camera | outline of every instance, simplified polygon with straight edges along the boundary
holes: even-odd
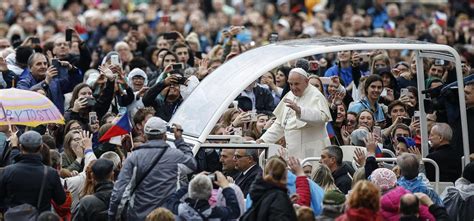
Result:
[[[88,107],[92,107],[95,106],[96,102],[96,100],[92,97],[88,97],[87,100],[87,105]]]
[[[208,175],[207,175],[210,179],[213,184],[215,180],[216,182],[217,178],[215,173],[213,173]]]

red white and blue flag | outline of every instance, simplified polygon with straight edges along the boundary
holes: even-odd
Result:
[[[101,137],[100,136],[99,142],[105,142],[109,140],[113,137],[124,135],[130,133],[132,130],[131,124],[129,118],[128,113],[124,113],[116,123]]]

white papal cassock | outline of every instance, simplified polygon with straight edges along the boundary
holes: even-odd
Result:
[[[273,112],[276,117],[274,124],[262,135],[261,139],[266,143],[275,143],[284,136],[288,150],[288,154],[302,159],[308,157],[320,156],[322,149],[331,144],[325,126],[327,122],[331,121],[331,117],[329,107],[325,97],[317,88],[309,84],[301,97],[297,97],[290,90],[284,97]],[[286,98],[292,100],[301,108],[301,116],[298,118],[295,111],[288,107],[283,101]]]

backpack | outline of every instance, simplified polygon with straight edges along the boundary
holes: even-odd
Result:
[[[26,203],[13,207],[9,208],[4,215],[5,221],[36,221],[37,217],[39,216],[39,212],[38,210],[40,206],[41,201],[45,187],[46,180],[47,176],[47,170],[48,170],[47,166],[43,165],[44,169],[44,174],[38,198],[36,207]]]

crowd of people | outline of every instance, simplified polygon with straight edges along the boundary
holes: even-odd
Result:
[[[47,97],[64,116],[65,124],[45,124],[35,127],[16,125],[0,125],[0,220],[363,220],[474,220],[474,162],[463,165],[463,150],[455,67],[450,61],[422,58],[425,77],[418,74],[414,51],[395,50],[343,51],[306,57],[285,63],[264,74],[241,93],[224,113],[210,135],[241,135],[246,142],[276,143],[282,146],[278,155],[269,157],[262,166],[259,160],[262,151],[255,149],[201,149],[195,154],[183,138],[183,127],[187,122],[171,125],[167,123],[196,87],[224,63],[253,48],[286,40],[320,37],[394,37],[448,45],[456,49],[461,58],[468,128],[470,161],[474,159],[474,79],[471,67],[474,63],[474,4],[469,0],[445,1],[438,3],[389,3],[383,0],[266,0],[208,0],[119,0],[101,1],[75,0],[5,0],[0,2],[0,89],[15,88],[37,92]],[[429,138],[429,153],[422,153],[417,81],[423,77],[429,100],[425,104]],[[130,119],[131,133],[110,138],[105,135],[125,116]],[[423,156],[436,162],[439,167],[440,181],[452,184],[441,192],[434,190],[435,167],[423,161]],[[396,154],[396,162],[376,162],[388,152]],[[345,161],[346,146],[356,146],[352,161]],[[318,163],[301,163],[305,157],[321,157]]]

